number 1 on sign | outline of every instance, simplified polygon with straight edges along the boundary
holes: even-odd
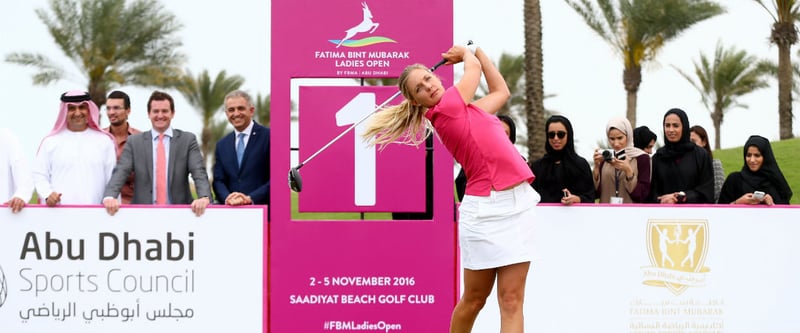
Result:
[[[375,146],[367,145],[361,138],[366,128],[366,122],[363,122],[354,128],[354,202],[356,206],[374,206],[376,202],[376,150]],[[375,107],[376,97],[374,93],[361,92],[336,112],[336,124],[341,127],[352,125],[374,111]]]

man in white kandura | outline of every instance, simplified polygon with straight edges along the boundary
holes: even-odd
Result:
[[[99,109],[86,92],[78,91],[70,91],[62,94],[59,115],[52,130],[42,141],[37,153],[33,169],[34,181],[39,198],[51,207],[61,204],[84,205],[102,203],[104,187],[110,178],[116,162],[116,151],[113,137],[98,127],[99,117]]]

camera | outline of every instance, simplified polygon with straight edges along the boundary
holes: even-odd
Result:
[[[604,159],[606,162],[610,162],[615,158],[619,160],[625,160],[626,157],[624,149],[616,152],[610,149],[606,149],[602,151],[602,155]]]
[[[757,191],[753,192],[753,198],[759,200],[763,200],[765,196],[765,192],[761,191]]]

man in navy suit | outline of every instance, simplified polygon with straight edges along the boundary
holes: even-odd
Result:
[[[227,135],[217,142],[215,152],[215,161],[213,171],[213,189],[217,201],[232,206],[256,204],[262,205],[269,203],[270,186],[270,129],[253,122],[255,110],[250,96],[245,91],[237,90],[226,94],[225,99],[225,114],[235,131]]]

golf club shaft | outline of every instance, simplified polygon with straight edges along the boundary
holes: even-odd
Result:
[[[313,154],[307,158],[296,167],[298,169],[315,157],[353,129],[367,119],[373,114],[382,108],[392,100],[401,94],[399,90],[379,105],[371,112],[367,114],[355,123],[349,127],[326,144],[318,150]]]
[[[401,90],[399,90],[379,105],[371,112],[367,114],[358,121],[349,127],[344,131],[335,137],[330,141],[298,165],[295,169],[300,169],[304,165],[315,157],[330,146],[367,119],[373,114],[382,108],[392,100],[401,94]],[[442,60],[432,67],[431,66],[431,71],[435,71],[437,68],[446,63],[447,59],[442,59]]]

